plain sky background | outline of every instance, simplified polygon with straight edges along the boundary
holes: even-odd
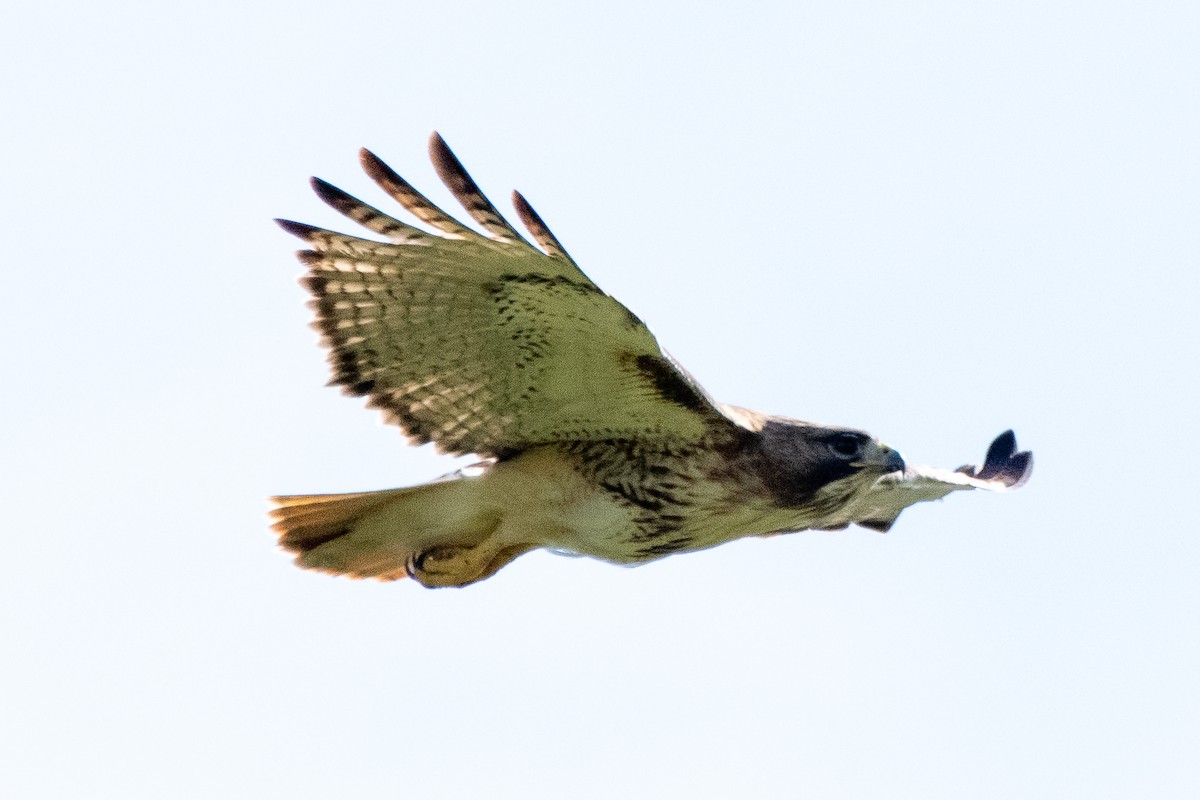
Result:
[[[7,798],[569,797],[574,798],[1191,798],[1200,796],[1200,516],[1197,512],[1200,219],[1200,11],[1194,2],[1102,2],[572,3],[533,2],[29,3],[6,9],[0,64],[0,223],[3,233],[3,575],[0,579],[0,794]],[[274,546],[264,521],[268,494],[365,490],[418,483],[454,469],[455,461],[418,448],[332,388],[305,309],[293,239],[269,222],[275,215],[355,231],[308,191],[310,173],[392,209],[356,166],[363,145],[451,209],[424,152],[436,127],[499,206],[519,187],[593,279],[649,322],[665,346],[722,401],[872,431],[914,462],[951,466],[979,459],[992,436],[1011,426],[1038,459],[1031,484],[1012,496],[962,495],[909,510],[887,536],[859,529],[742,542],[632,570],[535,553],[467,591],[357,582],[298,571]]]

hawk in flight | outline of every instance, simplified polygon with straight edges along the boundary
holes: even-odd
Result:
[[[1032,454],[1018,451],[1011,430],[994,439],[981,468],[942,469],[907,466],[899,453],[864,432],[760,413],[716,401],[662,349],[642,320],[588,278],[525,199],[515,192],[512,203],[533,244],[500,215],[436,132],[429,146],[439,176],[483,233],[447,215],[368,150],[360,151],[362,167],[378,186],[429,230],[400,221],[317,178],[311,182],[320,199],[387,242],[356,237],[286,220],[278,224],[308,244],[298,255],[308,271],[303,279],[332,368],[332,383],[379,409],[415,443],[432,443],[449,454],[478,454],[483,462],[416,487],[346,494],[273,497],[271,517],[280,542],[303,568],[385,580],[411,577],[427,587],[464,586],[486,578],[530,549],[544,548],[630,565],[719,545],[739,538],[810,529],[842,529],[852,524],[887,532],[905,507],[965,489],[1009,490],[1021,486],[1032,472]]]

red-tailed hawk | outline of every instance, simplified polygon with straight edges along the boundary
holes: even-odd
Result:
[[[993,441],[982,468],[950,470],[906,466],[899,453],[859,430],[814,424],[717,403],[663,350],[641,320],[587,277],[519,192],[512,195],[515,209],[537,246],[531,244],[501,216],[436,132],[429,146],[439,176],[484,233],[463,225],[438,208],[370,152],[362,150],[361,163],[372,180],[431,231],[404,223],[316,178],[311,182],[320,199],[388,242],[363,239],[289,221],[278,222],[312,248],[298,253],[309,272],[303,279],[334,374],[332,382],[379,409],[416,443],[433,442],[446,453],[480,455],[482,463],[421,486],[359,493],[275,497],[272,518],[281,543],[302,567],[355,577],[414,578],[427,587],[462,586],[487,578],[524,552],[543,547],[628,565],[711,547],[741,538],[808,529],[838,529],[854,524],[886,532],[905,507],[965,489],[1008,490],[1022,485],[1031,474],[1032,454],[1018,451],[1011,430]]]

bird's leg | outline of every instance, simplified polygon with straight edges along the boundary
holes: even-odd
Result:
[[[450,545],[440,545],[412,554],[408,560],[406,566],[409,575],[423,585],[432,588],[462,586],[472,583],[488,560],[487,553],[480,553],[481,546],[469,547]]]
[[[407,563],[408,574],[423,585],[430,588],[451,587],[461,587],[487,578],[519,556],[536,547],[535,545],[515,545],[496,550],[487,541],[474,546],[445,545],[432,547],[417,553],[410,557]]]

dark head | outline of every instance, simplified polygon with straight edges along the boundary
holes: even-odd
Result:
[[[761,430],[763,455],[766,461],[765,482],[783,506],[796,507],[811,504],[828,489],[834,495],[846,499],[860,489],[866,489],[884,474],[905,470],[905,463],[897,452],[864,432],[847,428],[827,427],[773,417],[766,421]]]

